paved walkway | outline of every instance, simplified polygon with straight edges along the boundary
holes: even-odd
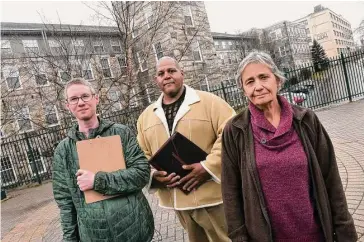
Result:
[[[326,110],[316,111],[319,117],[330,136],[334,144],[341,176],[345,190],[350,211],[353,215],[356,227],[359,237],[359,241],[364,242],[364,124],[364,100],[331,108]],[[10,192],[8,194],[9,199],[1,203],[2,210],[1,237],[1,241],[5,242],[28,241],[36,241],[57,242],[61,241],[61,230],[59,220],[59,212],[53,200],[51,183],[48,182],[41,186]],[[157,205],[157,199],[152,195],[148,195],[148,199],[151,205],[154,215],[156,227],[156,231],[154,241],[188,241],[187,237],[180,225],[173,211],[160,209]]]

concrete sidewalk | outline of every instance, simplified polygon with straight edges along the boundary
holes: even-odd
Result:
[[[356,227],[359,237],[359,241],[364,242],[364,111],[364,99],[353,103],[347,104],[320,111],[316,111],[325,128],[328,132],[334,144],[339,167],[350,211],[353,215]],[[59,219],[59,211],[53,199],[51,183],[48,182],[41,186],[10,192],[8,193],[9,199],[1,203],[2,210],[1,237],[3,242],[30,241],[61,241],[62,237]],[[156,227],[156,231],[154,241],[188,241],[187,237],[173,211],[161,209],[157,205],[157,201],[156,197],[152,195],[147,196],[153,210]]]

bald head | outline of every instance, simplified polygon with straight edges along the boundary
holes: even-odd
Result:
[[[173,58],[168,56],[163,56],[165,57],[160,58],[157,63],[156,65],[156,69],[157,71],[161,63],[167,61],[165,60],[171,61],[173,62],[178,70],[181,70],[181,68],[178,62]]]

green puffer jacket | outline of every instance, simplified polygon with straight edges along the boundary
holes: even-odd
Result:
[[[83,241],[87,242],[91,241],[136,242],[147,242],[152,240],[154,229],[153,215],[147,200],[142,192],[142,188],[147,184],[150,174],[150,169],[149,164],[130,129],[123,125],[110,122],[105,120],[99,119],[100,125],[90,133],[89,138],[102,137],[114,135],[120,135],[122,142],[124,155],[126,162],[126,169],[108,173],[104,172],[100,172],[96,173],[94,185],[94,190],[105,195],[112,195],[119,194],[120,196],[94,203],[88,204],[85,203],[84,195],[77,185],[76,173],[79,168],[78,159],[76,148],[76,141],[82,140],[86,139],[85,135],[78,131],[78,127],[76,124],[68,133],[68,137],[61,141],[55,151],[53,169],[53,190],[54,196],[60,210],[61,221],[64,241]]]

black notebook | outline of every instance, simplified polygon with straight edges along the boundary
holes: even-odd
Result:
[[[154,168],[160,171],[165,171],[169,174],[173,173],[173,172],[180,176],[181,179],[187,175],[191,170],[184,170],[181,166],[191,164],[198,163],[206,159],[207,153],[187,138],[178,132],[177,132],[172,135],[154,155],[149,161]],[[188,191],[183,190],[181,185],[181,190],[187,194]]]

